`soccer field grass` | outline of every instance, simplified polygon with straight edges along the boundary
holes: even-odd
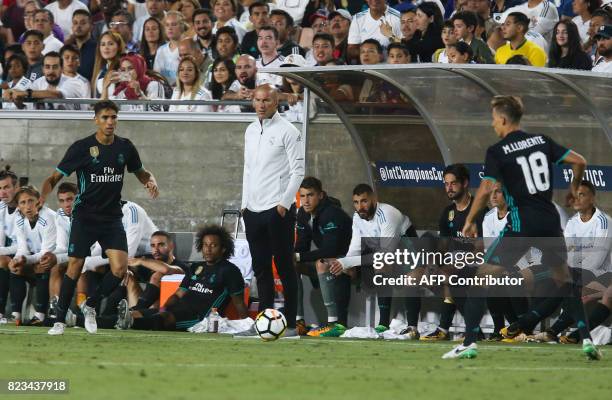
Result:
[[[389,342],[385,341],[306,338],[265,343],[258,339],[239,339],[211,334],[101,330],[97,335],[89,335],[82,329],[68,329],[63,337],[49,337],[43,328],[6,326],[0,327],[0,379],[69,379],[69,395],[0,395],[1,398],[70,399],[267,399],[363,399],[378,398],[407,399],[560,399],[609,399],[612,394],[612,353],[604,347],[604,360],[598,362],[586,361],[578,346],[538,344],[517,345],[480,343],[478,359],[471,360],[442,360],[440,355],[452,347],[452,343]]]

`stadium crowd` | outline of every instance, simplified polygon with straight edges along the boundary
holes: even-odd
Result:
[[[297,82],[266,73],[265,69],[287,66],[363,65],[421,63],[473,63],[520,64],[534,66],[612,72],[612,11],[609,0],[565,0],[554,3],[547,0],[427,0],[418,2],[391,0],[305,1],[197,0],[60,0],[52,2],[33,0],[4,0],[0,9],[0,69],[3,109],[62,108],[79,109],[79,105],[31,102],[35,99],[50,98],[153,100],[158,99],[189,100],[250,100],[255,86],[266,82],[279,87],[292,121],[302,119],[303,87]],[[172,105],[169,111],[228,112],[253,111],[249,106],[213,105]],[[367,100],[358,90],[344,90],[343,99],[351,101]],[[160,106],[122,105],[123,110],[169,110]]]

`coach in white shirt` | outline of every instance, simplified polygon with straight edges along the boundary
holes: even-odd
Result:
[[[385,49],[389,44],[389,38],[383,34],[381,28],[384,23],[391,27],[394,36],[400,38],[403,36],[401,32],[400,13],[387,5],[385,0],[365,0],[370,8],[354,15],[349,29],[348,40],[348,53],[350,59],[359,59],[359,47],[362,42],[367,39],[376,39]]]
[[[274,285],[271,262],[274,255],[276,267],[282,283],[285,300],[285,315],[288,325],[288,330],[284,335],[295,336],[295,320],[297,309],[297,279],[293,259],[293,246],[295,218],[294,199],[305,174],[305,151],[303,138],[300,132],[277,112],[278,104],[278,93],[269,84],[256,87],[253,96],[253,103],[258,119],[250,124],[245,133],[244,165],[242,199],[241,207],[246,229],[246,234],[251,253],[253,269],[255,273],[260,301],[260,311],[274,306]]]

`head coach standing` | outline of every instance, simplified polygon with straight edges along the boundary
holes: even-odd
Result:
[[[246,229],[246,234],[252,257],[252,265],[255,273],[260,301],[259,309],[273,308],[274,298],[274,286],[271,262],[273,256],[283,286],[285,301],[285,314],[289,327],[284,336],[295,336],[295,319],[297,308],[297,279],[293,261],[293,248],[295,217],[294,199],[305,174],[305,152],[303,140],[300,131],[277,113],[278,95],[274,88],[268,85],[262,85],[255,88],[253,96],[253,103],[258,119],[249,125],[245,133],[245,145],[242,202],[241,206]],[[240,336],[256,335],[254,327],[248,331],[244,332]]]

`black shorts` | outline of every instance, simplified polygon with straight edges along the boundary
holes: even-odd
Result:
[[[91,255],[90,251],[92,246],[95,242],[99,243],[102,249],[102,257],[106,258],[105,252],[109,249],[127,252],[128,250],[126,234],[123,226],[121,218],[108,221],[93,220],[75,216],[71,222],[68,254],[69,257],[84,258]]]
[[[179,302],[176,304],[167,308],[166,307],[166,312],[173,314],[175,318],[176,324],[176,330],[185,330],[198,323],[202,318],[195,312],[189,307]]]

